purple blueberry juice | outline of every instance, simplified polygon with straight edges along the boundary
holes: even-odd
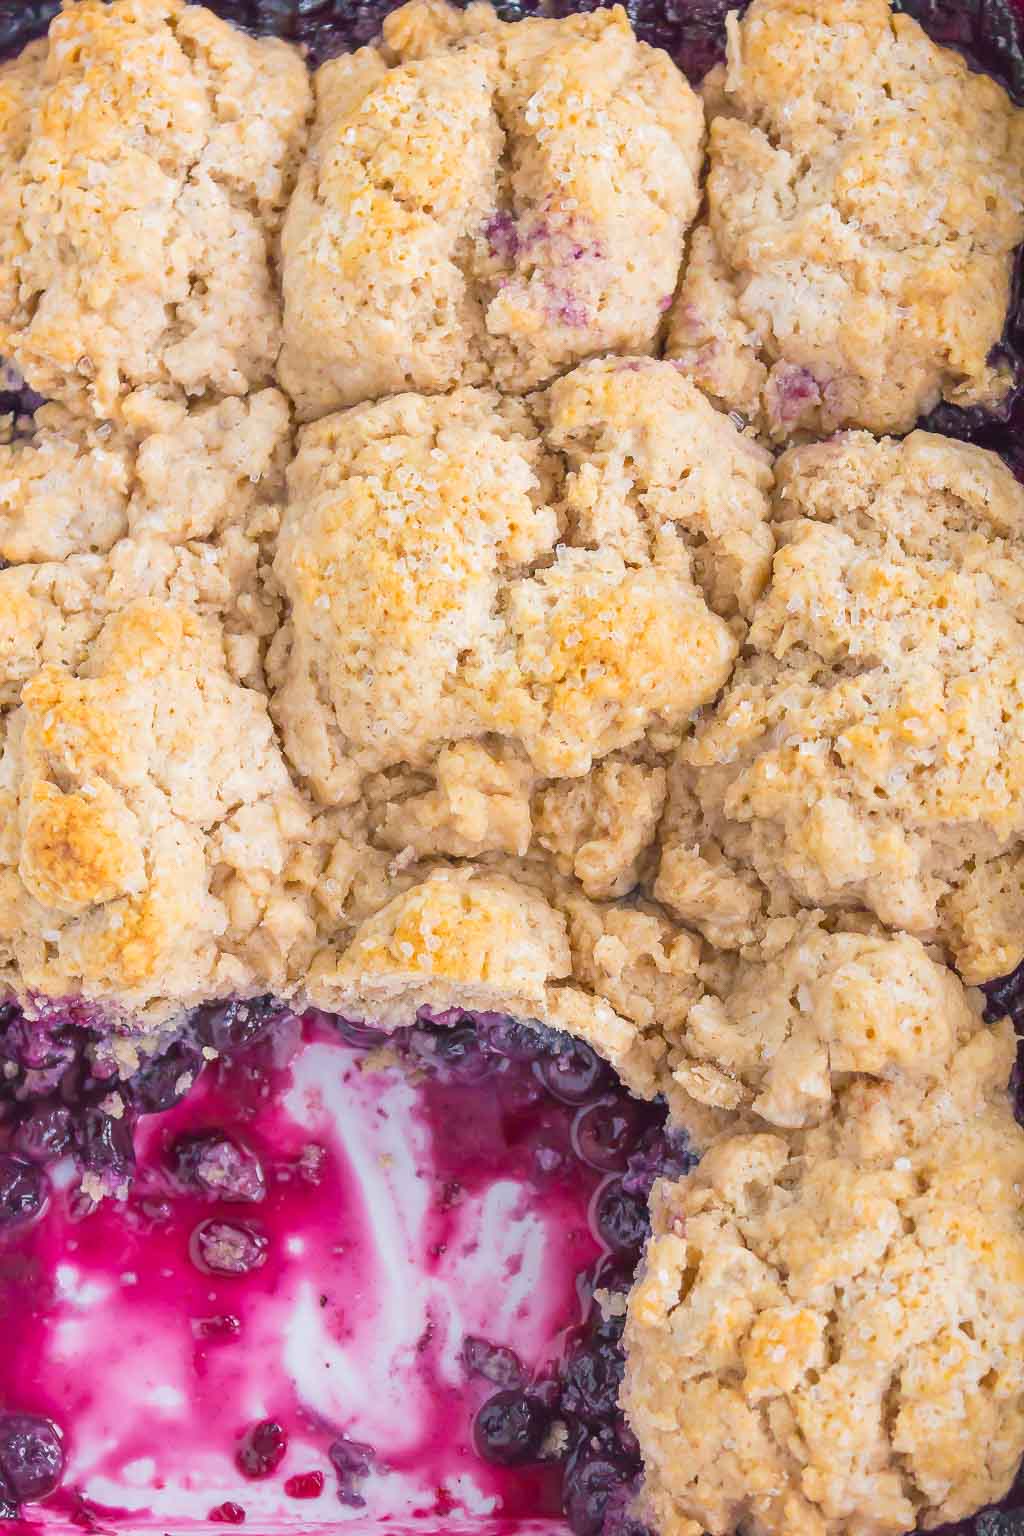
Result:
[[[0,1363],[0,1462],[5,1514],[57,1532],[73,1521],[114,1530],[164,1529],[168,1519],[286,1529],[298,1510],[310,1529],[340,1517],[428,1532],[465,1520],[467,1530],[564,1529],[563,1507],[577,1532],[632,1532],[626,1505],[639,1467],[634,1444],[617,1408],[621,1321],[594,1300],[627,1288],[646,1235],[646,1194],[655,1172],[686,1168],[686,1149],[663,1133],[661,1110],[630,1100],[587,1046],[498,1017],[426,1023],[380,1046],[374,1032],[312,1013],[298,1020],[278,1010],[267,1029],[225,1036],[213,1061],[200,1054],[210,1019],[196,1015],[190,1034],[120,1089],[98,1097],[91,1065],[98,1036],[74,1021],[50,1031],[64,1074],[41,1100],[26,1092],[27,1068],[13,1066],[0,1139],[0,1308],[11,1329]],[[4,1446],[20,1437],[26,1471],[5,1473]],[[121,1148],[118,1192],[105,1192],[114,1132]],[[192,1089],[174,1102],[183,1075]]]

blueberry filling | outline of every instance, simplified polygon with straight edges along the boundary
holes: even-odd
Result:
[[[482,1388],[471,1423],[471,1445],[482,1459],[504,1469],[560,1468],[564,1514],[575,1536],[644,1536],[633,1511],[642,1468],[636,1443],[617,1405],[622,1373],[622,1299],[628,1290],[648,1232],[646,1201],[656,1177],[680,1178],[694,1163],[683,1136],[665,1127],[663,1109],[630,1099],[587,1045],[525,1021],[450,1013],[390,1036],[391,1049],[454,1096],[480,1093],[487,1082],[515,1084],[506,1095],[504,1135],[520,1149],[539,1186],[545,1178],[545,1153],[563,1165],[574,1160],[596,1183],[589,1216],[604,1253],[577,1281],[588,1316],[571,1335],[560,1364],[534,1375],[517,1354],[499,1341],[471,1334],[461,1344],[465,1374]],[[30,1040],[31,1059],[60,1060],[64,1096],[25,1100],[23,1077],[8,1080],[9,1151],[0,1153],[0,1221],[28,1224],[44,1214],[47,1199],[45,1167],[70,1149],[87,1171],[130,1179],[133,1169],[134,1107],[112,1116],[95,1098],[113,1094],[97,1020],[83,1026],[72,1009],[63,1026],[54,1009],[45,1033]],[[149,1195],[138,1207],[155,1229],[170,1222],[178,1199],[218,1203],[216,1211],[193,1226],[188,1252],[196,1270],[234,1285],[271,1261],[272,1241],[257,1222],[231,1214],[230,1205],[252,1205],[266,1198],[270,1170],[233,1125],[183,1133],[161,1143],[166,1195]],[[255,1008],[241,1004],[218,1014],[218,1040],[231,1042],[228,1054],[206,1070],[252,1084],[254,1093],[264,1095],[286,1011],[262,1000]],[[37,1450],[14,1451],[28,1470],[3,1473],[0,1506],[13,1512],[59,1481],[62,1454],[59,1436],[47,1421],[9,1413],[5,1422],[35,1426]],[[200,1010],[177,1040],[115,1091],[130,1107],[140,1103],[156,1082],[179,1097],[182,1079],[202,1063],[199,1039],[210,1034],[210,1010]],[[237,1464],[249,1478],[274,1478],[286,1453],[288,1433],[285,1423],[268,1419],[249,1428],[236,1449]],[[340,1435],[329,1445],[337,1499],[357,1509],[365,1503],[363,1486],[375,1463],[374,1448]],[[234,1348],[242,1334],[239,1319],[228,1311],[192,1320],[193,1337],[204,1348]],[[991,1012],[1024,1016],[1024,967],[988,988]],[[316,1027],[333,1026],[339,1039],[358,1053],[376,1047],[378,1031],[312,1014]],[[323,1493],[323,1474],[301,1473],[287,1480],[287,1497],[314,1498]],[[565,1119],[564,1138],[535,1139],[547,1104]],[[961,1528],[978,1536],[1010,1536],[1015,1527],[985,1517]],[[207,1516],[218,1523],[242,1523],[245,1508],[228,1502]],[[315,1159],[308,1148],[286,1177],[315,1177]],[[9,1008],[7,1034],[28,1038]],[[444,1204],[457,1209],[462,1191],[445,1187]]]

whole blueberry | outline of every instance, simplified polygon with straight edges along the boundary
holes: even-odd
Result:
[[[346,1044],[358,1049],[371,1049],[383,1043],[388,1037],[386,1032],[362,1022],[350,1020],[339,1015],[332,1020],[339,1035]]]
[[[13,1138],[13,1146],[16,1152],[33,1162],[44,1164],[58,1160],[70,1147],[72,1136],[72,1118],[70,1110],[61,1104],[47,1103],[38,1106],[18,1125]]]
[[[496,1345],[480,1337],[471,1335],[466,1338],[463,1348],[463,1360],[469,1373],[483,1378],[500,1387],[508,1388],[521,1386],[525,1379],[526,1373],[523,1365],[517,1354],[506,1346]]]
[[[288,1010],[269,995],[250,999],[233,999],[199,1008],[192,1016],[197,1035],[202,1042],[222,1054],[227,1055],[249,1048],[265,1038],[275,1025],[287,1015]]]
[[[48,1196],[48,1186],[45,1174],[37,1165],[8,1153],[0,1153],[0,1231],[14,1229],[25,1225],[40,1215],[45,1207]]]
[[[537,1460],[550,1424],[548,1412],[538,1398],[521,1390],[509,1389],[497,1393],[485,1402],[478,1411],[473,1426],[474,1446],[484,1460],[501,1465],[519,1465]]]
[[[164,1053],[149,1060],[133,1075],[126,1086],[128,1094],[134,1107],[139,1114],[152,1114],[164,1112],[180,1102],[193,1085],[204,1065],[204,1059],[198,1049],[189,1042],[179,1041],[169,1047]]]
[[[263,1168],[256,1154],[219,1130],[211,1132],[183,1134],[175,1140],[168,1152],[168,1162],[176,1182],[209,1198],[242,1203],[257,1203],[265,1199],[266,1183]]]
[[[268,1254],[268,1241],[266,1235],[246,1224],[232,1223],[212,1219],[199,1224],[191,1235],[189,1249],[192,1262],[203,1272],[235,1276],[245,1275],[262,1267],[266,1262]]]
[[[599,1455],[579,1459],[567,1469],[563,1489],[563,1508],[574,1536],[604,1536],[605,1516],[610,1500],[621,1490],[628,1479],[624,1468],[617,1462]]]
[[[270,1476],[280,1464],[286,1454],[288,1441],[286,1432],[279,1422],[271,1419],[259,1422],[246,1433],[236,1455],[236,1463],[243,1475],[251,1479],[260,1479]]]
[[[74,1118],[74,1139],[76,1153],[84,1169],[122,1181],[130,1179],[134,1175],[135,1161],[132,1119],[126,1113],[116,1119],[97,1106],[89,1106]]]
[[[0,1480],[15,1503],[27,1503],[40,1500],[53,1493],[59,1485],[64,1470],[64,1453],[59,1431],[50,1419],[39,1416],[17,1413],[0,1414]]]
[[[598,1194],[594,1209],[594,1224],[598,1236],[612,1251],[638,1255],[646,1240],[649,1230],[649,1217],[646,1203],[641,1197],[627,1192],[620,1181],[614,1180],[606,1185]]]
[[[520,1062],[536,1061],[545,1056],[554,1054],[561,1042],[562,1036],[538,1023],[530,1023],[503,1016],[489,1016],[479,1026],[480,1036],[485,1048],[501,1056]]]
[[[568,1358],[563,1369],[562,1410],[590,1424],[599,1425],[611,1419],[618,1407],[618,1394],[624,1370],[623,1358],[619,1350],[609,1343],[596,1343],[579,1349]]]
[[[634,1101],[617,1094],[606,1096],[580,1109],[573,1123],[572,1136],[574,1149],[581,1160],[596,1169],[607,1172],[624,1170],[635,1147],[642,1127],[642,1110]]]
[[[606,1065],[589,1046],[582,1041],[568,1039],[556,1055],[546,1057],[537,1063],[534,1069],[546,1088],[558,1099],[569,1104],[582,1104],[595,1097],[610,1081],[610,1073]]]

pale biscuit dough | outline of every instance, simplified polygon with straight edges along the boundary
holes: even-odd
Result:
[[[290,761],[331,819],[337,844],[317,885],[317,919],[324,943],[308,985],[316,1005],[401,1023],[422,1006],[504,1007],[575,1030],[611,1057],[638,1092],[658,1091],[666,1049],[659,1011],[677,986],[695,1001],[702,945],[650,905],[634,909],[632,892],[654,872],[653,846],[666,794],[666,763],[698,704],[711,698],[727,678],[750,611],[769,570],[772,541],[765,517],[772,470],[765,452],[739,434],[673,366],[644,358],[590,361],[523,404],[474,388],[444,397],[401,395],[323,419],[301,431],[275,567],[290,612],[267,658],[275,714]],[[480,913],[493,911],[503,954],[516,957],[506,998]],[[464,931],[453,937],[452,910],[465,911]]]
[[[1024,115],[992,79],[972,72],[955,52],[935,46],[911,17],[891,13],[887,0],[756,0],[729,29],[727,66],[708,80],[710,167],[707,185],[707,221],[694,234],[687,270],[672,316],[668,346],[719,403],[742,412],[779,442],[800,434],[822,436],[843,425],[902,433],[942,398],[960,404],[991,403],[1007,390],[1009,373],[989,363],[1008,308],[1012,248],[1024,237]]]
[[[79,0],[52,22],[48,39],[0,70],[0,348],[33,388],[84,414],[119,418],[127,395],[140,386],[153,386],[169,398],[240,395],[269,382],[280,342],[280,312],[272,270],[272,248],[303,148],[310,98],[307,71],[297,51],[276,40],[253,40],[204,9],[174,0]]]
[[[365,400],[412,389],[429,392],[488,382],[520,394],[596,353],[652,351],[676,285],[685,232],[697,210],[703,138],[701,103],[666,54],[637,42],[621,7],[560,19],[501,23],[487,4],[460,11],[437,0],[416,0],[385,18],[382,44],[326,63],[316,75],[317,111],[310,148],[283,229],[284,344],[279,375],[305,421]]]
[[[771,540],[763,521],[770,470],[755,450],[666,363],[610,361],[584,365],[529,409],[484,391],[463,390],[446,397],[399,396],[326,419],[304,430],[289,476],[290,495],[275,566],[292,614],[275,650],[279,687],[274,709],[292,760],[324,804],[352,801],[366,772],[402,764],[426,768],[447,740],[496,733],[520,748],[539,775],[579,777],[599,758],[653,734],[669,746],[697,705],[711,698],[727,678],[736,650],[734,631],[708,605],[704,593],[733,614],[764,582]],[[609,411],[625,411],[639,397],[649,409],[633,431],[622,424],[614,453]],[[628,535],[594,544],[596,506]],[[568,473],[551,449],[566,453]]]
[[[953,972],[930,957],[919,941],[903,933],[890,937],[875,931],[829,931],[812,915],[798,921],[776,920],[761,944],[720,979],[709,979],[703,996],[690,1004],[683,1018],[663,1017],[672,1081],[666,1092],[676,1118],[702,1126],[706,1119],[686,1103],[687,1098],[709,1110],[745,1111],[776,1127],[795,1129],[821,1121],[830,1110],[834,1094],[853,1074],[927,1084],[942,1081],[958,1048],[978,1029],[978,1010]]]
[[[442,868],[395,898],[360,924],[342,955],[324,954],[314,963],[309,980],[310,991],[322,1007],[384,1022],[408,1022],[420,1007],[448,1008],[456,998],[459,1006],[485,1011],[495,1009],[528,1018],[543,1010],[546,981],[569,973],[569,953],[564,921],[541,896],[516,882],[467,869]]]
[[[256,536],[277,521],[271,509],[283,499],[285,466],[290,452],[290,421],[287,403],[281,392],[269,388],[244,399],[230,399],[187,411],[182,404],[135,396],[131,412],[132,434],[111,425],[77,418],[60,405],[45,405],[35,415],[33,434],[0,446],[0,558],[9,563],[60,561],[71,555],[106,552],[122,537],[162,539],[172,544],[215,538],[231,527]]]
[[[216,540],[173,545],[160,536],[121,537],[106,554],[74,555],[60,561],[24,563],[0,569],[0,709],[18,704],[22,687],[43,664],[54,663],[76,668],[88,661],[91,646],[107,619],[141,599],[180,607],[218,620],[223,627],[225,650],[234,679],[263,689],[263,654],[280,621],[279,600],[265,574],[261,535],[275,531],[278,509],[267,507],[267,527],[254,515],[247,528],[230,524]]]
[[[724,1135],[684,1181],[654,1187],[652,1238],[628,1307],[623,1405],[643,1453],[647,1474],[638,1512],[663,1536],[724,1536],[738,1530],[781,1536],[901,1533],[957,1520],[1007,1493],[1024,1447],[1024,1237],[1019,1193],[1024,1177],[1024,1132],[1015,1122],[1005,1088],[1015,1053],[1012,1030],[1006,1021],[993,1031],[982,1027],[957,1050],[938,1086],[858,1079],[839,1093],[834,1114],[814,1129],[783,1137],[742,1130]]]
[[[288,990],[308,966],[315,934],[304,885],[293,878],[292,857],[313,838],[309,809],[292,787],[262,695],[230,677],[224,637],[215,621],[186,608],[143,599],[106,618],[77,666],[46,660],[20,688],[20,704],[1,719],[0,800],[4,829],[0,847],[0,967],[12,988],[53,997],[74,993],[153,1024],[213,997]]]
[[[715,944],[757,943],[767,914],[791,912],[796,905],[869,909],[887,925],[945,943],[967,980],[979,982],[1007,972],[1024,957],[1024,934],[1012,921],[1019,904],[1024,813],[1024,490],[995,454],[917,431],[901,443],[856,433],[788,451],[776,464],[775,529],[779,543],[770,583],[753,616],[745,655],[721,698],[682,747],[672,781],[656,895],[678,918],[698,925]]]

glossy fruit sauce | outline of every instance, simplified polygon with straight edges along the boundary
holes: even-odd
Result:
[[[394,1536],[529,1536],[641,1536],[629,1509],[640,1468],[636,1445],[619,1412],[621,1305],[646,1234],[645,1195],[658,1172],[678,1177],[691,1163],[684,1144],[664,1131],[662,1110],[630,1101],[587,1047],[492,1016],[428,1022],[385,1043],[371,1030],[313,1013],[298,1019],[269,1001],[199,1011],[173,1049],[119,1087],[103,1048],[102,1021],[80,1008],[51,1006],[32,1024],[0,1007],[0,1519],[23,1531],[183,1532],[238,1524],[262,1535],[329,1528]],[[958,48],[1024,102],[1024,13],[1016,0],[903,0],[936,40]],[[390,0],[213,0],[213,8],[249,30],[294,38],[315,62],[373,39]],[[720,57],[727,0],[626,0],[637,33],[669,51],[694,82]],[[1000,415],[940,407],[925,425],[996,448],[1024,475],[1024,390],[1014,391]],[[58,7],[55,0],[0,0],[0,57],[40,34]],[[966,1536],[1024,1536],[1024,1484],[1001,1507],[957,1528]],[[1024,287],[1020,271],[1001,349],[1016,366],[1024,353]],[[1024,971],[989,988],[993,1013],[1009,1011],[1024,1031]],[[0,374],[0,411],[31,412],[39,398]],[[505,0],[504,17],[580,9],[569,0]]]
[[[635,1445],[617,1409],[620,1320],[605,1318],[592,1293],[625,1291],[646,1235],[646,1195],[657,1171],[677,1176],[691,1164],[683,1143],[664,1133],[660,1109],[631,1101],[588,1047],[496,1017],[445,1019],[384,1039],[339,1019],[226,1007],[194,1016],[190,1043],[113,1090],[87,1017],[66,1022],[57,1008],[31,1028],[11,1009],[0,1037],[8,1087],[0,1154],[0,1312],[9,1330],[0,1359],[0,1482],[10,1518],[20,1517],[42,1530],[191,1528],[188,1522],[255,1523],[263,1532],[340,1519],[367,1530],[559,1530],[564,1505],[577,1532],[635,1532],[625,1508],[638,1467]]]

